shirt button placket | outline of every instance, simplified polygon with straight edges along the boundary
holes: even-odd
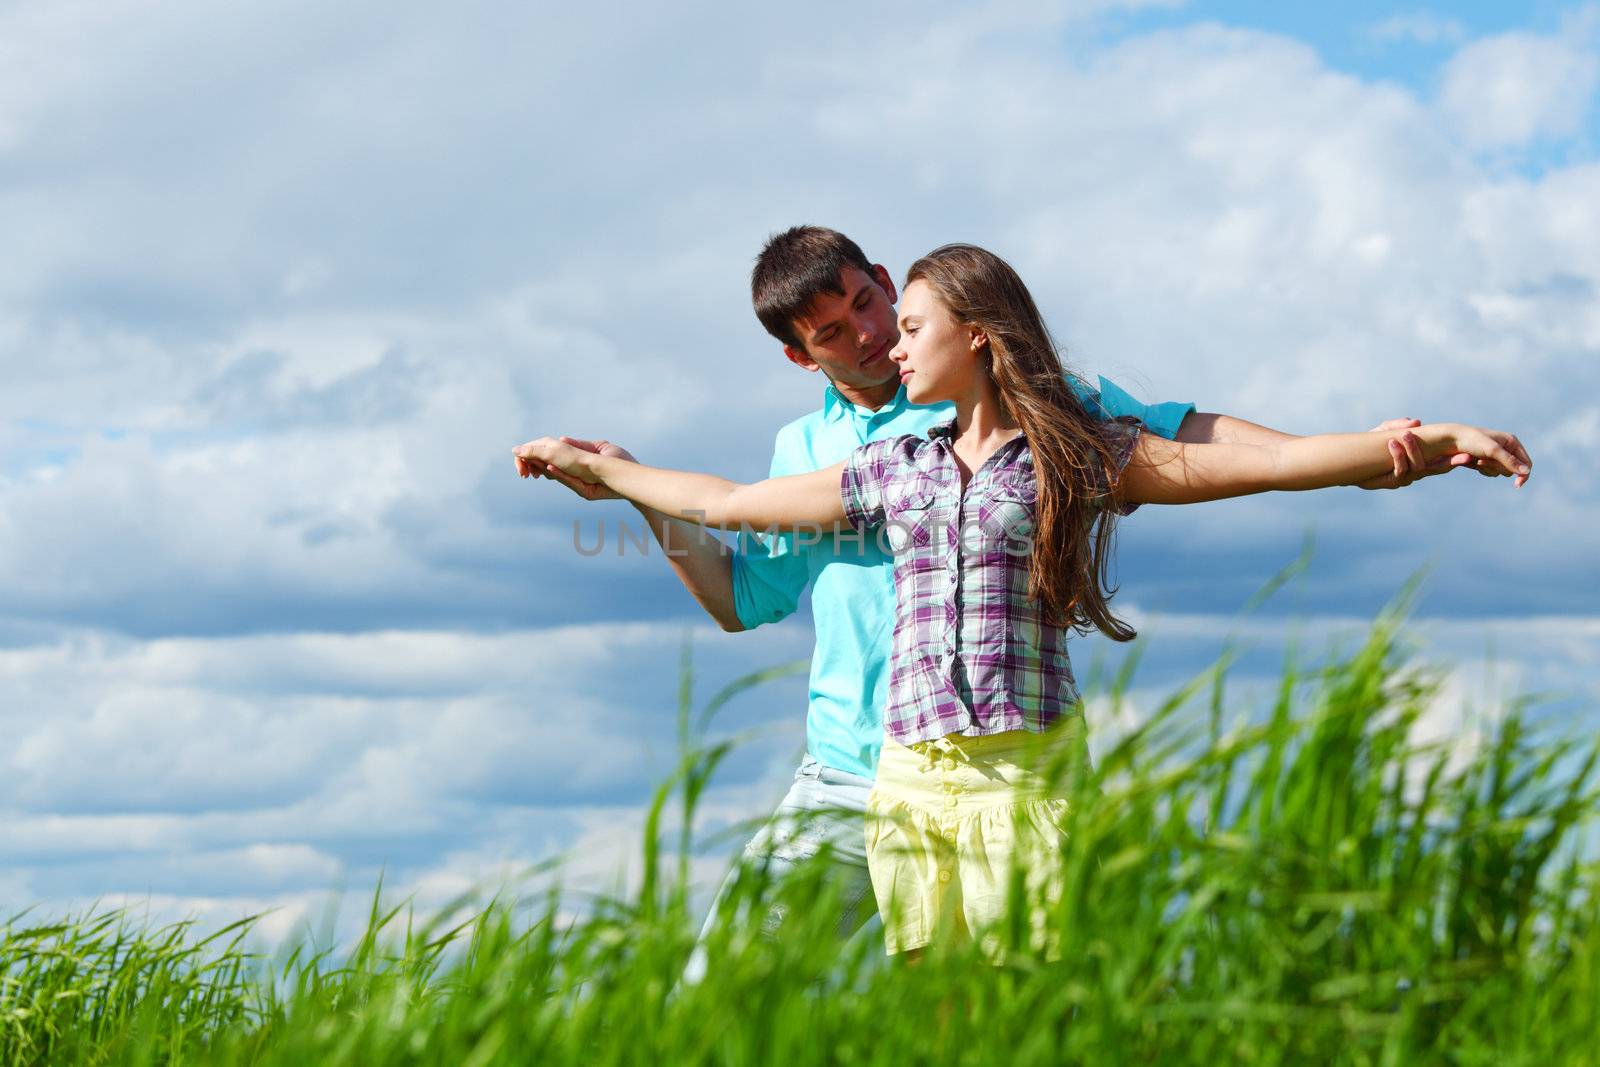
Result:
[[[947,541],[947,547],[944,584],[945,588],[945,612],[948,655],[953,658],[956,645],[955,633],[958,615],[957,606],[959,595],[960,565],[960,538],[957,531],[950,531]],[[955,512],[956,524],[961,521],[961,510],[958,506]]]

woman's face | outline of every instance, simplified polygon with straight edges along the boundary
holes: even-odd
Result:
[[[959,324],[928,283],[919,279],[910,283],[904,291],[899,307],[900,340],[889,356],[896,363],[909,401],[917,405],[955,399],[970,391],[977,368],[974,344],[974,327]]]

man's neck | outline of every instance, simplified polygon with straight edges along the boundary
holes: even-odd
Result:
[[[872,411],[876,411],[893,401],[900,388],[899,378],[892,378],[886,382],[867,387],[855,386],[833,381],[833,387],[841,397],[858,407]]]

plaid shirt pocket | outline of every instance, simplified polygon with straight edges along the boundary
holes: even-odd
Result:
[[[890,552],[897,554],[911,550],[926,549],[932,545],[941,508],[935,508],[936,494],[932,486],[919,479],[898,487],[890,494],[886,509],[885,532]]]

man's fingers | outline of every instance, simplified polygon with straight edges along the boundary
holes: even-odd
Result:
[[[1404,448],[1398,440],[1391,438],[1388,442],[1388,448],[1392,463],[1392,476],[1396,481],[1397,485],[1403,485],[1407,474],[1407,460]]]
[[[1413,472],[1421,472],[1427,465],[1421,440],[1415,434],[1407,433],[1402,436],[1402,444],[1409,466]]]
[[[544,473],[549,478],[562,484],[575,491],[581,491],[590,484],[563,471],[553,465],[547,465]]]

